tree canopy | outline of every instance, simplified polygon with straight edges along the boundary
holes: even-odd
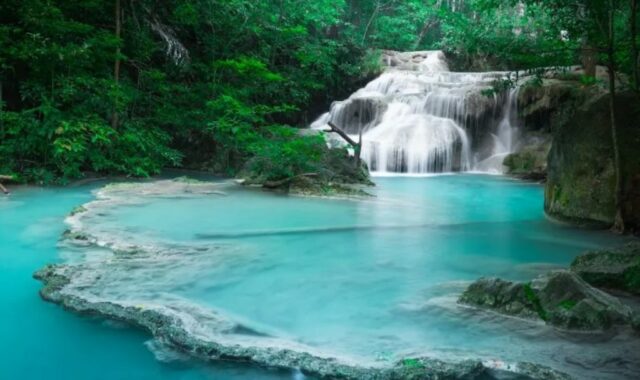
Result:
[[[635,0],[597,1],[561,0],[548,1],[484,0],[80,0],[4,0],[0,5],[0,173],[14,175],[23,180],[49,183],[81,177],[86,172],[115,173],[134,176],[149,176],[170,165],[205,168],[232,175],[254,156],[270,164],[278,178],[304,172],[324,145],[321,136],[301,136],[296,129],[306,125],[336,98],[344,97],[379,72],[379,49],[408,50],[443,49],[460,70],[518,69],[579,64],[584,45],[592,46],[604,63],[607,59],[607,12],[613,7],[617,69],[632,76],[637,67],[637,52],[633,54],[635,42]]]

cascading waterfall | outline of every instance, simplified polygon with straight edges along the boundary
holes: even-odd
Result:
[[[450,72],[441,50],[404,53],[386,52],[383,61],[388,68],[382,75],[353,94],[347,100],[332,103],[330,112],[323,115],[311,125],[312,129],[325,130],[330,121],[357,139],[361,130],[363,139],[361,155],[373,173],[410,173],[415,174],[473,170],[497,173],[502,172],[502,163],[505,157],[514,150],[516,133],[515,127],[517,90],[511,90],[504,94],[485,95],[482,91],[491,87],[493,81],[505,78],[509,74],[503,72],[469,73]],[[337,136],[332,136],[329,143],[336,144],[342,143]]]

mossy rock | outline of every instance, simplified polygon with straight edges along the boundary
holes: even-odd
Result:
[[[528,292],[526,284],[512,282],[496,278],[481,278],[473,283],[463,292],[458,301],[459,303],[478,307],[493,310],[503,314],[524,318],[533,319],[537,318],[539,314],[535,304],[537,297],[532,297]]]
[[[592,331],[604,331],[616,325],[631,324],[631,310],[615,298],[591,286],[573,273],[568,271],[556,271],[540,277],[529,283],[512,282],[494,278],[490,279],[484,278],[472,283],[459,298],[459,303],[490,310],[503,314],[523,318],[543,321],[550,325],[567,330]]]
[[[546,133],[537,132],[535,133],[527,133],[523,139],[524,143],[518,151],[507,156],[502,164],[507,168],[506,173],[510,175],[524,179],[540,181],[546,179],[547,169],[547,158],[551,145],[551,135]]]
[[[87,210],[84,206],[80,205],[73,208],[69,215],[69,216],[73,216],[86,212]]]
[[[583,90],[585,94],[591,91],[591,97],[587,98],[578,107],[572,106],[567,108],[568,116],[558,119],[552,128],[553,142],[548,158],[548,173],[545,191],[545,211],[552,217],[586,227],[609,228],[613,223],[616,211],[615,203],[615,172],[609,104],[609,94],[593,90]],[[640,226],[640,155],[637,150],[640,145],[640,102],[635,94],[621,93],[616,98],[618,117],[618,133],[622,165],[623,187],[623,217],[631,230]]]
[[[633,319],[632,322],[632,328],[633,328],[635,332],[640,334],[640,315],[638,314],[636,314]]]
[[[621,290],[635,294],[640,295],[640,242],[632,242],[622,247],[618,248],[587,252],[575,258],[571,265],[571,270],[593,286]]]

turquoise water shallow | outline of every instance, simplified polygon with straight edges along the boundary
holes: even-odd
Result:
[[[386,362],[402,356],[426,354],[437,357],[536,361],[584,378],[619,378],[639,373],[631,350],[640,348],[634,340],[625,336],[605,337],[567,336],[541,325],[510,319],[457,306],[454,300],[468,282],[485,275],[524,280],[569,263],[581,251],[624,242],[605,232],[586,232],[547,222],[542,211],[542,187],[500,177],[476,175],[457,175],[420,178],[376,178],[375,198],[367,200],[333,200],[284,196],[241,188],[229,182],[220,182],[217,193],[184,197],[146,197],[105,207],[85,221],[85,230],[111,243],[154,247],[160,252],[156,259],[122,265],[103,259],[105,249],[57,247],[57,241],[65,226],[62,220],[74,206],[92,200],[91,187],[60,189],[25,189],[0,200],[0,222],[2,301],[11,312],[1,315],[0,335],[3,339],[0,378],[38,378],[55,373],[62,378],[244,379],[301,377],[289,371],[277,372],[236,365],[207,365],[183,359],[170,361],[175,355],[151,343],[145,334],[96,319],[75,316],[38,299],[39,284],[31,279],[32,272],[48,262],[96,260],[100,276],[85,291],[92,296],[141,304],[179,301],[212,310],[260,334],[306,345],[340,357],[354,357],[364,361]]]
[[[37,295],[41,285],[30,277],[36,269],[48,263],[60,262],[59,253],[56,245],[61,234],[65,230],[64,219],[72,208],[92,199],[91,187],[56,189],[40,189],[28,188],[16,189],[10,197],[0,197],[0,300],[2,307],[0,318],[0,379],[149,379],[193,380],[210,379],[292,379],[290,372],[276,372],[236,366],[226,364],[214,366],[188,361],[165,363],[157,360],[145,344],[150,339],[146,334],[130,328],[98,319],[76,316],[54,305],[43,302]]]

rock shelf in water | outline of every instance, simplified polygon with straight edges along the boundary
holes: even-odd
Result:
[[[406,358],[388,366],[370,366],[315,353],[310,348],[296,347],[242,344],[204,339],[186,329],[184,320],[159,308],[125,305],[112,302],[90,301],[82,297],[65,292],[65,287],[71,283],[79,270],[73,266],[57,265],[48,265],[33,275],[45,284],[40,293],[45,300],[59,304],[76,313],[94,315],[123,321],[148,331],[161,342],[181,351],[206,360],[232,360],[279,368],[295,368],[307,373],[325,378],[390,380],[395,379],[510,379],[516,376],[520,379],[560,380],[571,379],[568,375],[536,364],[523,362],[515,364],[508,364],[500,362],[482,362],[478,360],[467,360],[451,362],[426,357]],[[227,333],[236,330],[239,326],[228,327]]]
[[[588,252],[577,257],[571,265],[571,269],[587,282],[594,286],[621,290],[640,295],[640,242],[635,242],[616,249],[603,250]]]
[[[496,311],[500,313],[530,319],[540,319],[551,325],[568,330],[599,331],[605,330],[618,325],[629,325],[632,320],[632,311],[618,299],[604,292],[592,287],[576,275],[568,271],[555,271],[537,278],[529,283],[516,283],[495,278],[483,278],[470,285],[460,298],[458,302]]]
[[[71,228],[64,236],[63,244],[109,251],[104,257],[84,257],[79,261],[45,267],[33,275],[44,283],[41,294],[44,299],[61,305],[71,311],[123,321],[148,331],[159,341],[173,348],[205,360],[233,360],[271,367],[299,369],[304,373],[326,378],[357,379],[448,379],[513,378],[514,374],[525,379],[568,379],[567,375],[530,363],[509,364],[498,361],[483,362],[479,360],[447,361],[418,355],[408,358],[399,358],[382,362],[346,357],[257,330],[236,322],[218,312],[176,297],[149,300],[121,299],[102,289],[110,286],[104,281],[114,281],[118,276],[104,280],[111,270],[125,270],[131,266],[143,267],[152,266],[163,260],[197,260],[206,255],[216,254],[216,247],[172,246],[147,245],[129,241],[110,241],[108,236],[100,235],[100,229],[86,229],[86,218],[105,213],[116,204],[134,205],[147,202],[152,198],[170,198],[208,195],[225,196],[222,185],[179,180],[108,186],[97,193],[97,199],[74,210],[67,220]]]

